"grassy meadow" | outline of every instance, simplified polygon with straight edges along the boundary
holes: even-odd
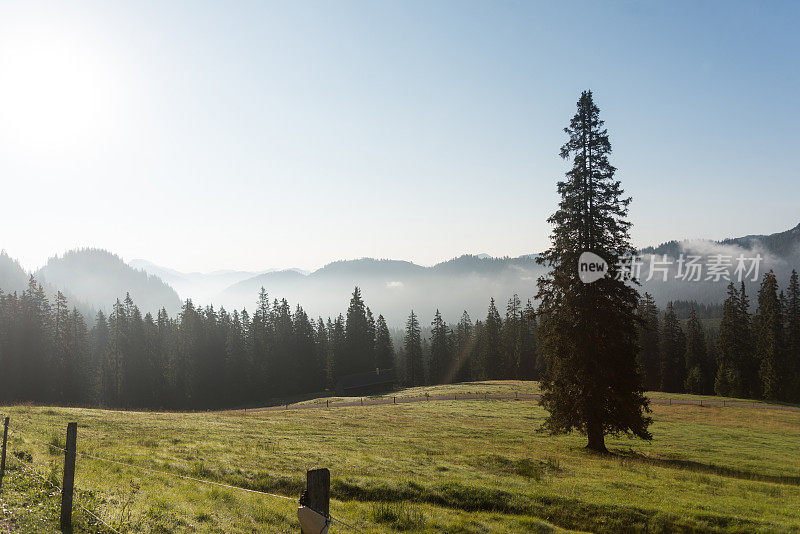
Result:
[[[653,405],[653,441],[649,443],[621,438],[607,440],[612,455],[602,456],[586,452],[582,435],[554,437],[535,432],[546,413],[532,400],[461,400],[344,408],[236,413],[157,413],[21,406],[0,408],[11,420],[10,454],[0,500],[0,532],[57,532],[59,496],[45,483],[19,467],[21,462],[60,484],[61,453],[45,444],[63,446],[67,421],[78,420],[78,451],[144,467],[297,498],[304,487],[306,468],[328,466],[332,477],[331,514],[364,532],[550,532],[573,531],[612,532],[800,532],[800,413],[753,408]],[[75,500],[122,532],[300,532],[294,502],[188,481],[78,456]],[[438,387],[454,393],[535,393],[535,383],[495,382]],[[76,507],[76,531],[107,532]],[[330,532],[349,532],[348,528],[334,523]],[[418,388],[397,395],[419,395]]]

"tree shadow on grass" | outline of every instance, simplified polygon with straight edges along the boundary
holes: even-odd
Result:
[[[616,449],[608,451],[610,456],[626,461],[647,465],[672,469],[676,469],[745,480],[800,486],[800,476],[783,476],[763,474],[751,471],[690,460],[682,459],[650,457],[630,450]]]

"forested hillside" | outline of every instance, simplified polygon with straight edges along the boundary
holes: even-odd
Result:
[[[0,288],[6,292],[23,291],[27,286],[29,276],[21,266],[17,260],[11,259],[5,251],[0,251]]]
[[[159,278],[132,268],[116,255],[104,250],[91,248],[70,251],[61,256],[56,256],[50,259],[47,264],[34,273],[36,279],[61,291],[75,296],[83,302],[95,308],[108,311],[116,298],[129,294],[134,298],[142,310],[154,313],[163,308],[174,315],[180,308],[180,300],[176,292]]]

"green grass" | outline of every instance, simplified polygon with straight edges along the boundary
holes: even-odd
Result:
[[[332,477],[331,514],[367,532],[552,532],[567,530],[606,532],[779,532],[800,530],[800,413],[747,408],[654,405],[653,442],[616,438],[607,440],[613,455],[601,456],[584,451],[584,438],[578,435],[554,437],[535,432],[546,413],[532,401],[466,400],[376,406],[268,412],[179,414],[26,407],[0,408],[11,416],[11,450],[30,455],[37,472],[59,478],[60,456],[52,456],[46,443],[62,439],[68,420],[79,421],[78,451],[137,465],[297,498],[304,486],[306,468],[328,466]],[[275,532],[300,531],[293,502],[181,480],[78,457],[76,483],[83,503],[117,528],[133,532]],[[460,393],[536,392],[535,383],[489,382],[428,389]],[[10,507],[7,491],[26,496],[36,484],[12,470],[5,483],[0,502]],[[345,528],[334,523],[331,532],[346,532]],[[401,394],[419,396],[419,387]],[[0,533],[9,518],[0,517]]]
[[[289,404],[303,405],[308,404],[325,404],[327,400],[332,403],[357,401],[362,398],[367,399],[385,399],[390,400],[394,397],[399,398],[418,398],[459,395],[492,395],[539,394],[540,390],[538,382],[528,381],[514,381],[489,380],[484,381],[408,388],[385,394],[380,394],[361,397],[347,397],[333,396],[319,397],[291,402]]]

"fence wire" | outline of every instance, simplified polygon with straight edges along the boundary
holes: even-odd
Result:
[[[24,461],[13,454],[11,456],[15,459],[24,470],[42,480],[56,490],[59,494],[62,493],[62,488],[48,478],[42,475],[32,468],[26,465]],[[79,502],[74,502],[80,509],[108,529],[116,534],[121,534],[121,532],[114,528],[100,517],[89,510]],[[45,443],[46,444],[66,452],[64,449]]]
[[[84,458],[150,473],[234,490],[238,490],[254,494],[285,500],[299,504],[299,499],[282,495],[217,482],[145,467],[129,463],[93,455],[76,450],[76,455]],[[20,442],[24,440],[29,440],[66,454],[66,449],[27,435],[23,436],[14,431],[9,430],[9,436]],[[12,454],[23,468],[53,487],[61,494],[60,487],[28,466],[20,459]],[[117,530],[79,503],[76,503],[79,508],[113,532],[120,534]],[[361,529],[328,513],[330,521],[341,525],[358,533],[363,534]]]

